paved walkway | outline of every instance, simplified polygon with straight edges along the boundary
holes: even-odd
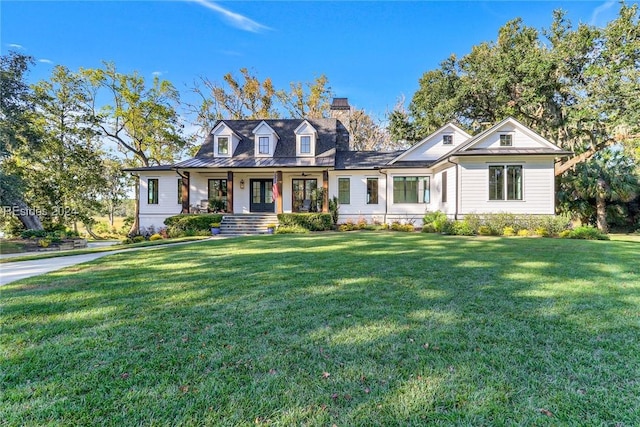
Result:
[[[156,250],[171,246],[183,245],[202,242],[210,239],[204,240],[198,240],[146,247],[134,248],[88,254],[57,257],[28,261],[17,261],[0,264],[0,286],[19,280],[43,274],[61,269],[67,267],[91,261],[112,254],[141,250]],[[212,239],[218,240],[225,237],[218,236]]]

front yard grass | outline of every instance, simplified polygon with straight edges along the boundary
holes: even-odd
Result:
[[[383,425],[607,425],[632,426],[640,423],[640,245],[631,242],[540,239],[451,237],[416,233],[333,233],[316,235],[262,236],[203,242],[140,253],[112,255],[84,265],[3,286],[0,319],[0,419],[4,425]]]

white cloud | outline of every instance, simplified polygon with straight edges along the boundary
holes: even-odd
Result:
[[[590,25],[598,25],[598,19],[601,14],[609,9],[616,4],[616,1],[612,0],[607,0],[607,1],[594,9],[591,16]]]
[[[160,71],[153,71],[151,74],[158,77],[164,74],[166,72]]]
[[[53,64],[53,61],[49,59],[43,58],[44,59],[39,59],[38,62],[48,64]]]
[[[231,25],[242,30],[257,33],[265,30],[269,30],[270,28],[249,18],[224,8],[214,2],[207,0],[190,0],[203,6],[219,14]]]
[[[22,45],[18,44],[8,44],[8,47],[15,49],[24,49],[24,47]]]

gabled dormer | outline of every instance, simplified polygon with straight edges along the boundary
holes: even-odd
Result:
[[[224,121],[220,121],[212,131],[213,139],[213,151],[214,157],[219,158],[217,157],[223,158],[232,157],[241,139]]]
[[[253,129],[255,147],[254,148],[255,157],[273,157],[279,137],[275,131],[264,121],[263,121]]]
[[[316,152],[316,142],[318,137],[316,129],[305,119],[295,130],[296,140],[296,157],[313,157]]]
[[[440,128],[417,143],[409,149],[401,154],[389,163],[392,164],[398,161],[426,161],[435,160],[456,149],[472,137],[456,125],[449,123]]]

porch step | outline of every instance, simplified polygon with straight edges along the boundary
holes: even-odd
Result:
[[[267,224],[278,224],[278,219],[276,214],[266,213],[268,214],[226,214],[224,215],[220,225],[221,234],[267,234]]]

